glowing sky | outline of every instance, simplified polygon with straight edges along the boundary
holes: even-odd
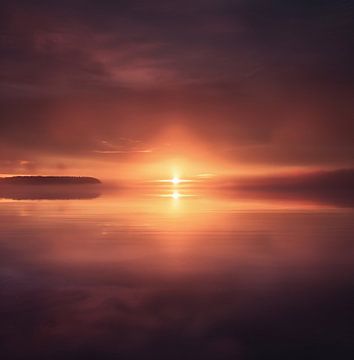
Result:
[[[351,167],[354,162],[354,117],[352,104],[354,92],[353,1],[311,0],[286,1],[228,0],[87,1],[64,0],[58,1],[6,0],[1,3],[0,116],[0,173],[82,174],[111,178],[159,174],[179,166],[192,175],[271,169]]]

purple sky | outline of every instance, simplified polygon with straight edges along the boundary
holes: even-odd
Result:
[[[0,173],[87,172],[101,164],[103,168],[130,162],[136,164],[153,163],[163,158],[190,155],[203,153],[232,167],[307,168],[349,167],[354,165],[354,56],[353,37],[354,1],[305,0],[293,1],[276,0],[271,2],[258,0],[150,1],[24,1],[4,0],[1,5],[0,154]]]

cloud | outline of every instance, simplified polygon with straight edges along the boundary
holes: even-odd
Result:
[[[16,150],[20,158],[40,153],[75,157],[92,156],[93,151],[126,151],[96,147],[99,138],[115,143],[120,137],[139,138],[148,143],[165,128],[175,124],[183,126],[212,147],[212,151],[235,163],[306,165],[326,165],[349,166],[354,162],[354,149],[351,135],[354,130],[352,99],[354,92],[354,84],[351,16],[354,6],[346,1],[328,2],[298,1],[294,3],[276,1],[269,5],[259,0],[230,2],[226,1],[158,2],[146,4],[138,2],[51,1],[50,6],[44,1],[4,1],[1,20],[0,103],[2,114],[0,121],[0,140],[10,153]]]

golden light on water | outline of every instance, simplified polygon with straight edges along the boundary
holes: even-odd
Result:
[[[183,182],[185,182],[185,180],[181,179],[177,176],[174,176],[170,181],[173,185],[175,188]],[[171,195],[169,196],[175,200],[177,200],[183,196],[185,196],[186,195],[182,195],[177,189],[174,189]]]
[[[173,199],[179,199],[181,196],[179,192],[178,191],[174,191],[171,196]]]
[[[161,190],[167,191],[165,193],[158,195],[161,197],[171,198],[176,200],[179,199],[183,197],[189,197],[193,195],[187,194],[184,192],[189,189],[187,188],[186,187],[187,183],[191,183],[193,181],[191,180],[183,179],[177,176],[173,176],[173,177],[169,179],[157,180],[157,182],[166,184]]]

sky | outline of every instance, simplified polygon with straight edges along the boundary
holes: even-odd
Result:
[[[17,174],[86,175],[116,179],[162,176],[178,171],[188,176],[206,176],[210,174],[235,174],[322,169],[351,168],[354,164],[354,51],[354,0],[272,0],[187,0],[126,1],[58,0],[2,0],[0,7],[0,47],[0,174]]]

